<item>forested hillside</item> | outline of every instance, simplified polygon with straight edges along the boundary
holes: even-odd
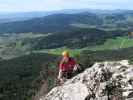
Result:
[[[56,63],[54,63],[57,58],[58,57],[53,55],[47,54],[31,54],[29,55],[20,57],[9,60],[4,60],[0,61],[0,100],[31,100],[36,94],[40,88],[43,83],[49,84],[51,75],[50,77],[49,74],[51,70],[55,71],[56,65]],[[45,92],[49,91],[46,88]],[[49,87],[46,87],[49,89],[50,85]]]
[[[0,24],[0,33],[19,33],[24,32],[22,33],[29,32],[43,32],[47,33],[52,32],[61,32],[68,31],[74,28],[80,28],[78,27],[85,28],[91,28],[91,27],[103,29],[110,30],[132,30],[133,20],[132,22],[133,16],[133,12],[131,11],[125,11],[117,13],[97,13],[91,13],[88,11],[85,12],[68,14],[55,14],[46,16],[41,18],[37,18],[25,21],[10,22],[8,23]]]
[[[133,11],[116,11],[109,12],[105,11],[105,12],[94,11],[90,12],[86,10],[82,12],[75,13],[74,11],[67,13],[60,13],[46,16],[39,18],[30,19],[30,20],[10,22],[2,24],[0,24],[0,100],[30,100],[39,96],[39,94],[46,93],[52,88],[56,85],[55,82],[57,75],[58,69],[58,65],[62,51],[66,50],[70,51],[70,55],[74,57],[84,70],[85,69],[91,66],[94,62],[107,60],[111,61],[127,59],[132,63],[133,61],[133,42],[132,35],[128,34],[133,31]]]

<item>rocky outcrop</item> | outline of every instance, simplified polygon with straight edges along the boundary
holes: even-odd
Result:
[[[131,65],[125,60],[121,61],[115,62],[109,62],[95,63],[92,67],[87,69],[82,73],[65,82],[62,86],[59,86],[54,88],[45,96],[40,98],[40,100],[133,100],[133,65]]]

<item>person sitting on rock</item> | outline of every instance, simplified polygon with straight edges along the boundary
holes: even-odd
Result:
[[[65,83],[63,82],[67,79],[70,79],[72,77],[73,73],[74,72],[78,69],[80,69],[80,67],[72,57],[71,58],[68,51],[65,51],[62,53],[62,57],[63,56],[61,61],[59,65],[59,71],[58,78],[61,83]]]

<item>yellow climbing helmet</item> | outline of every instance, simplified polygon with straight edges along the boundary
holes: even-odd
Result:
[[[67,51],[63,51],[62,54],[62,56],[69,57],[69,52]]]

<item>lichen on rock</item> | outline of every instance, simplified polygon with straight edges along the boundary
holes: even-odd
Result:
[[[121,61],[107,62],[96,63],[90,68],[86,69],[84,72],[79,74],[71,79],[67,81],[61,86],[56,87],[51,90],[46,96],[40,98],[42,99],[39,100],[133,100],[133,65],[130,65],[127,60],[125,60]]]

